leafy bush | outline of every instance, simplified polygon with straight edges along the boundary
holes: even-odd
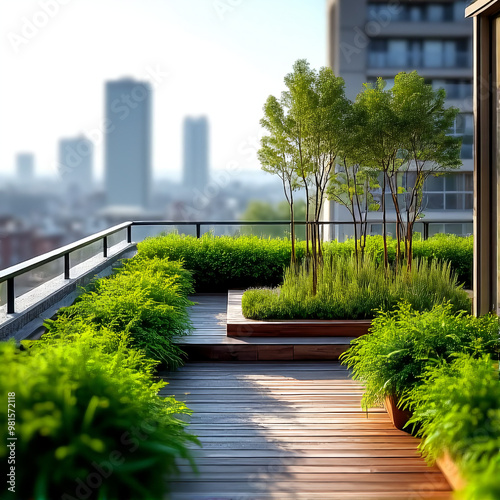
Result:
[[[183,261],[185,268],[192,271],[195,283],[195,288],[198,293],[211,292],[225,292],[229,289],[242,289],[254,287],[274,287],[282,283],[284,269],[290,265],[291,247],[290,241],[286,239],[264,239],[256,236],[224,237],[215,237],[207,233],[199,239],[194,237],[174,234],[149,238],[138,244],[139,256],[146,258],[157,257]],[[465,283],[465,288],[471,288],[472,266],[473,257],[472,248],[472,238],[463,238],[452,235],[437,235],[425,241],[414,241],[414,257],[419,258],[429,257],[440,262],[449,261],[452,272],[457,272],[458,283]],[[350,239],[343,243],[333,241],[324,244],[323,249],[325,258],[342,256],[346,257],[354,254],[354,240]],[[368,236],[366,246],[366,254],[374,258],[377,263],[383,263],[383,241],[381,236]],[[392,264],[395,260],[396,248],[396,240],[388,239],[389,260]],[[297,242],[297,257],[299,264],[305,256],[305,242]]]
[[[190,413],[185,405],[171,398],[163,398],[156,394],[165,383],[154,381],[153,372],[156,363],[146,359],[143,353],[129,348],[129,340],[126,335],[106,334],[87,325],[80,336],[73,334],[60,339],[47,339],[24,352],[19,352],[13,343],[0,343],[0,386],[2,394],[15,393],[15,431],[17,439],[15,443],[16,493],[6,492],[5,498],[43,500],[85,498],[92,500],[117,499],[135,500],[164,498],[166,479],[177,472],[175,459],[181,457],[193,462],[187,445],[198,441],[184,431],[184,424],[174,415]],[[0,439],[7,444],[7,403],[0,413]],[[0,457],[6,464],[9,450],[4,445],[0,449]]]
[[[182,364],[182,351],[174,342],[175,338],[186,334],[192,329],[187,309],[192,303],[185,297],[193,291],[190,273],[182,268],[181,263],[158,258],[145,259],[138,257],[125,262],[112,276],[97,280],[93,283],[92,290],[82,294],[72,306],[61,309],[56,320],[46,322],[47,330],[64,334],[72,320],[82,320],[101,328],[105,327],[114,332],[124,332],[130,334],[132,346],[145,351],[147,356],[163,362],[170,368],[174,368]]]
[[[407,402],[414,413],[410,423],[419,424],[418,436],[422,437],[420,449],[428,461],[432,462],[446,451],[452,456],[469,484],[460,497],[467,500],[495,500],[500,498],[500,485],[498,481],[500,474],[500,387],[499,372],[487,355],[477,359],[463,353],[450,363],[442,362],[428,366],[422,375],[422,382],[408,395]]]
[[[391,310],[400,301],[407,301],[418,311],[429,310],[436,304],[449,301],[456,311],[470,309],[470,301],[467,294],[457,286],[456,279],[450,270],[449,265],[426,261],[415,262],[410,273],[403,270],[386,272],[383,264],[375,262],[374,258],[368,255],[359,264],[354,256],[327,258],[318,273],[317,295],[313,295],[313,279],[311,270],[307,264],[303,264],[296,269],[291,267],[286,271],[283,284],[280,288],[272,290],[249,290],[244,293],[242,301],[242,309],[245,317],[255,319],[372,319],[376,310]]]
[[[459,283],[463,283],[465,288],[472,289],[473,261],[473,236],[463,237],[452,235],[438,234],[425,241],[415,241],[413,247],[414,257],[421,258],[428,258],[443,262],[445,261],[450,262],[452,270],[457,273],[457,278]]]
[[[473,236],[463,237],[450,234],[438,234],[424,241],[418,238],[416,232],[413,243],[413,254],[415,259],[431,259],[440,262],[449,262],[452,270],[457,276],[458,283],[463,284],[465,288],[472,289],[473,259]],[[325,244],[324,250],[325,256],[336,255],[345,255],[354,254],[354,240],[351,239],[342,244],[335,241]],[[366,243],[365,254],[374,257],[377,263],[383,262],[383,241],[382,236],[369,236]],[[397,244],[396,239],[388,238],[388,255],[390,264],[394,264]]]
[[[194,279],[196,292],[225,292],[229,289],[233,289],[262,286],[275,286],[282,281],[284,268],[290,263],[291,253],[291,246],[289,241],[285,239],[262,239],[255,236],[225,237],[215,237],[207,233],[198,239],[190,236],[180,236],[176,234],[149,238],[138,244],[138,256],[149,259],[156,257],[182,261],[185,268],[191,271]],[[305,246],[298,244],[297,249],[298,258],[302,258]]]
[[[408,395],[408,405],[414,412],[411,422],[420,424],[418,435],[422,437],[420,448],[426,458],[432,462],[446,450],[457,462],[465,475],[473,475],[484,471],[493,458],[500,454],[500,386],[499,373],[487,355],[478,359],[466,354],[458,355],[450,364],[441,360],[437,365],[431,364],[427,366],[422,374],[422,381]]]
[[[353,370],[353,378],[362,382],[365,387],[365,391],[362,401],[364,408],[381,403],[387,395],[395,395],[403,400],[420,382],[420,378],[431,360],[450,360],[458,353],[467,353],[474,357],[480,357],[486,354],[498,353],[500,346],[498,335],[499,321],[497,317],[490,315],[477,318],[463,313],[456,314],[450,304],[435,306],[431,311],[421,312],[415,310],[408,304],[400,304],[397,310],[390,312],[381,311],[373,321],[370,334],[351,341],[351,346],[341,357],[342,362]]]

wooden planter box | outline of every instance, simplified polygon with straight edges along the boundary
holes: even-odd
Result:
[[[399,409],[397,405],[399,401],[397,396],[392,395],[386,397],[384,401],[384,405],[390,417],[393,424],[397,429],[402,430],[409,432],[406,428],[405,430],[404,427],[411,417],[412,413],[407,410],[403,410]]]
[[[467,484],[460,471],[458,467],[448,452],[444,452],[441,457],[436,460],[436,464],[439,468],[447,480],[451,487],[455,490],[460,490],[464,488]]]
[[[368,333],[372,320],[268,320],[264,321],[247,319],[242,314],[241,302],[244,291],[240,290],[228,290],[227,322],[227,337],[358,337]]]

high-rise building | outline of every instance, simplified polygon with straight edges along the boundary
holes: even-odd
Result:
[[[93,166],[94,146],[93,142],[81,134],[79,137],[61,139],[59,143],[59,172],[66,184],[73,189],[81,193],[90,191],[92,186]]]
[[[207,117],[193,118],[188,116],[184,121],[184,152],[183,183],[186,188],[203,190],[208,183],[209,169],[209,129]]]
[[[34,176],[34,155],[30,153],[19,153],[16,157],[16,169],[17,179],[21,182],[28,182],[32,180]]]
[[[149,202],[151,175],[151,123],[152,91],[149,83],[136,81],[129,79],[124,79],[116,81],[108,82],[106,86],[105,180],[107,201],[108,206],[147,207]]]
[[[450,134],[463,137],[462,154],[463,165],[459,172],[442,176],[429,178],[424,188],[424,212],[426,221],[445,220],[443,224],[431,224],[428,232],[450,232],[462,234],[472,233],[472,223],[460,222],[472,219],[473,197],[472,174],[473,170],[472,45],[472,21],[464,18],[466,2],[459,0],[414,1],[410,0],[390,1],[366,0],[328,0],[328,63],[335,73],[345,79],[347,98],[354,99],[365,82],[375,82],[378,76],[387,81],[389,89],[393,84],[397,72],[415,70],[436,88],[444,88],[447,93],[447,105],[458,107],[461,111]],[[334,221],[350,220],[346,210],[337,204],[326,202],[323,219]],[[341,239],[347,235],[347,226],[339,227],[329,235]],[[375,234],[381,229],[374,223],[369,229]],[[380,219],[380,213],[370,213],[371,219]]]

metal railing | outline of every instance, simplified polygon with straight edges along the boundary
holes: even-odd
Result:
[[[75,251],[102,240],[102,256],[108,259],[108,238],[119,231],[126,230],[126,240],[127,244],[132,244],[132,228],[142,226],[168,226],[172,227],[183,226],[194,226],[197,238],[201,237],[202,226],[290,226],[290,221],[158,221],[133,221],[125,222],[65,246],[0,271],[0,285],[5,282],[7,286],[7,314],[15,314],[15,278],[37,268],[61,258],[64,258],[64,280],[71,280],[71,263],[70,254]],[[449,223],[458,224],[471,223],[472,219],[467,220],[448,220],[418,221],[423,227],[422,236],[424,240],[428,238],[430,224],[445,224]],[[351,221],[319,221],[320,226],[353,226]],[[382,220],[369,220],[368,224],[382,224]],[[311,222],[295,221],[296,225],[312,224]],[[396,221],[385,221],[389,224],[394,224]]]

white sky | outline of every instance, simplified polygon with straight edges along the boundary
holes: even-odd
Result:
[[[182,162],[182,120],[187,115],[207,115],[210,123],[211,143],[211,167],[222,170],[230,162],[240,162],[240,168],[259,168],[256,157],[244,149],[259,136],[263,104],[269,94],[279,94],[283,88],[283,78],[298,58],[306,58],[317,69],[326,63],[326,0],[2,0],[0,4],[0,58],[2,69],[0,84],[0,174],[13,173],[16,152],[29,151],[35,153],[37,174],[56,175],[58,139],[98,130],[104,121],[104,82],[126,76],[152,81],[154,87],[153,165],[156,177],[178,178]],[[102,174],[103,140],[96,144],[95,169],[99,178]],[[45,26],[28,33],[26,19]],[[59,11],[50,17],[43,14],[43,4]],[[168,74],[158,80],[148,75],[157,70]]]

